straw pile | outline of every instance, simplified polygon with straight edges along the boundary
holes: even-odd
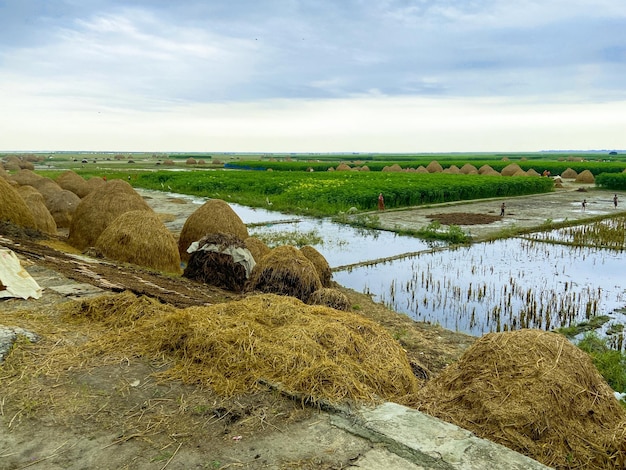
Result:
[[[493,169],[488,169],[481,173],[484,176],[502,176],[499,172]]]
[[[435,160],[429,163],[426,168],[429,173],[436,173],[441,172],[443,171],[443,167]]]
[[[14,156],[9,156],[4,164],[5,169],[10,171],[19,170],[20,170],[20,159]]]
[[[56,222],[57,227],[62,228],[70,227],[73,216],[81,201],[79,197],[71,191],[60,189],[56,190],[51,186],[47,186],[42,190],[41,190],[46,206]]]
[[[0,221],[8,221],[18,226],[36,229],[36,223],[33,215],[31,211],[16,189],[11,186],[6,178],[0,178]]]
[[[93,177],[85,181],[85,188],[86,192],[85,196],[93,191],[99,189],[106,184],[105,180],[99,177]]]
[[[386,166],[380,171],[385,172],[401,172],[403,171],[401,166],[398,164],[394,164],[390,166]]]
[[[337,166],[336,171],[351,171],[352,169],[350,166],[345,163],[342,163]]]
[[[157,214],[152,211],[142,209],[128,211],[121,214],[105,228],[95,242],[95,249],[107,258],[120,262],[129,263],[165,272],[180,274],[180,259],[176,241],[160,219]]]
[[[331,280],[332,272],[329,264],[323,255],[313,247],[308,245],[300,248],[301,253],[312,263],[319,277],[322,287],[331,287],[332,283]]]
[[[421,165],[416,169],[416,173],[428,173],[428,170],[423,166]]]
[[[483,165],[478,169],[478,173],[482,175],[483,174],[489,171],[494,171],[492,167],[490,165],[486,164],[484,165]]]
[[[89,190],[84,179],[79,175],[73,171],[70,170],[65,172],[59,176],[56,180],[57,184],[63,189],[71,191],[79,197],[82,198],[88,194]]]
[[[460,170],[462,174],[478,174],[478,171],[475,166],[472,165],[468,163],[467,163],[463,165]]]
[[[588,170],[585,170],[576,176],[575,182],[580,183],[593,183],[595,182],[595,178],[593,174]]]
[[[532,168],[531,168],[526,172],[527,176],[534,176],[538,177],[541,176],[537,171]]]
[[[519,165],[515,163],[512,163],[503,168],[500,172],[502,176],[513,176],[520,171],[523,171]]]
[[[256,263],[258,263],[262,257],[269,253],[271,250],[263,241],[255,237],[247,237],[244,241],[246,247],[251,253]]]
[[[37,230],[49,234],[56,235],[57,231],[57,226],[53,217],[47,208],[43,197],[34,187],[26,185],[18,187],[17,190],[20,195],[33,214]]]
[[[552,467],[561,468],[607,469],[622,468],[626,465],[626,412],[615,399],[612,391],[594,367],[588,355],[573,345],[564,337],[555,333],[536,330],[522,330],[510,332],[487,334],[472,345],[459,360],[426,385],[418,394],[419,409],[465,428],[480,436],[502,444]]]
[[[47,179],[39,175],[28,169],[22,169],[10,177],[10,178],[21,186],[25,185],[36,186],[35,183],[41,180]]]
[[[178,243],[179,251],[182,261],[186,261],[190,258],[187,249],[192,242],[197,241],[208,234],[221,233],[233,234],[243,241],[250,236],[245,225],[240,218],[234,211],[225,201],[218,199],[210,199],[190,215],[186,221],[181,231]]]
[[[185,163],[188,165],[196,165],[197,163],[196,159],[195,159],[191,157],[187,159]]]
[[[316,291],[309,297],[308,304],[313,305],[322,305],[339,310],[346,311],[350,311],[351,305],[347,296],[337,289],[331,288],[323,288]]]
[[[560,178],[574,179],[578,176],[577,172],[574,170],[570,168],[567,168],[560,176],[562,177]]]
[[[528,175],[524,170],[520,168],[520,169],[515,172],[512,176],[528,176]]]
[[[236,292],[242,292],[251,270],[254,266],[253,257],[243,241],[235,235],[222,233],[215,233],[203,237],[198,243],[198,249],[191,254],[183,275],[184,277]]]
[[[311,294],[322,287],[322,285],[314,265],[296,247],[285,245],[274,249],[257,263],[252,272],[247,289],[276,294],[296,297],[304,302],[308,301]]]
[[[84,347],[87,354],[135,354],[150,358],[173,360],[173,366],[159,375],[165,379],[173,379],[209,387],[221,396],[247,393],[265,383],[273,384],[307,401],[328,401],[336,403],[346,400],[373,402],[387,399],[406,404],[408,396],[416,391],[419,385],[402,348],[381,326],[359,315],[319,306],[308,306],[295,299],[267,294],[249,297],[243,300],[210,306],[179,309],[161,305],[156,301],[126,293],[73,303],[65,315],[78,320],[85,318],[104,321],[111,331],[99,340]]]
[[[146,202],[134,190],[127,182],[120,180],[114,180],[108,182],[100,188],[90,193],[81,200],[72,218],[68,240],[69,244],[81,250],[93,245],[107,226],[123,213],[134,210],[140,210],[153,211]]]

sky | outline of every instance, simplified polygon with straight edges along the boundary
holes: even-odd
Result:
[[[617,0],[176,0],[0,0],[0,151],[18,151],[281,152],[370,152],[393,153],[467,152],[524,152],[546,150],[626,150],[626,1]]]

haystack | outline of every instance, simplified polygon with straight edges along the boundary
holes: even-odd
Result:
[[[218,199],[211,199],[193,212],[187,219],[181,231],[178,243],[179,251],[182,261],[186,261],[190,258],[187,249],[192,242],[197,241],[208,234],[221,233],[225,233],[234,235],[244,241],[249,235],[246,226],[235,212],[225,201]]]
[[[4,178],[0,178],[0,221],[8,221],[18,226],[35,229],[36,225],[33,214],[16,189]]]
[[[520,168],[521,169],[517,170],[513,175],[510,176],[528,176],[528,175],[524,170]]]
[[[21,186],[26,185],[35,186],[36,181],[44,180],[47,179],[39,175],[28,169],[21,169],[21,170],[12,175],[10,178]]]
[[[429,173],[436,173],[444,171],[443,170],[443,168],[435,159],[428,164],[426,168]]]
[[[420,387],[403,350],[382,326],[357,314],[319,306],[308,306],[296,299],[268,294],[252,296],[242,300],[209,306],[174,309],[144,297],[132,301],[132,294],[126,293],[72,304],[65,315],[77,320],[101,318],[111,331],[96,342],[82,346],[83,357],[97,354],[132,355],[169,360],[171,365],[158,377],[208,387],[218,394],[229,396],[248,393],[274,385],[304,401],[311,403],[353,401],[372,403],[383,401],[403,402]]]
[[[321,289],[322,285],[314,265],[296,247],[285,245],[274,249],[257,263],[249,280],[247,289],[282,295],[292,296],[306,302],[314,291]]]
[[[530,169],[526,171],[526,175],[529,176],[537,176],[537,177],[541,176],[537,171],[532,168],[530,168]]]
[[[521,170],[522,171],[523,171],[519,165],[515,163],[511,163],[505,167],[500,172],[502,176],[513,176]]]
[[[562,177],[560,178],[571,179],[575,179],[578,175],[578,173],[574,170],[570,168],[567,168],[560,176]]]
[[[129,263],[156,270],[180,274],[180,259],[176,242],[173,236],[161,221],[157,214],[150,210],[141,209],[128,211],[120,215],[105,228],[95,242],[95,249],[106,257],[119,262]]]
[[[91,192],[81,200],[71,220],[68,243],[81,250],[93,245],[107,226],[123,213],[134,210],[140,210],[153,211],[144,200],[128,183],[122,180],[114,180],[108,182],[99,189]]]
[[[70,170],[65,172],[59,176],[56,180],[57,184],[63,189],[71,191],[79,197],[82,198],[87,195],[89,191],[85,180],[81,176],[74,172]]]
[[[188,165],[196,165],[197,163],[196,159],[195,159],[191,157],[187,159],[185,163]]]
[[[243,241],[235,235],[222,233],[213,233],[204,237],[197,242],[192,243],[188,250],[194,250],[190,255],[188,263],[183,273],[184,277],[225,289],[237,292],[241,292],[255,265],[255,261],[252,254]]]
[[[423,166],[421,165],[417,167],[416,172],[419,173],[428,173],[428,170]]]
[[[490,165],[486,164],[484,165],[483,165],[478,169],[478,173],[480,174],[484,174],[484,173],[489,171],[493,171],[493,169]]]
[[[57,231],[57,226],[53,217],[47,208],[43,197],[34,187],[26,185],[17,188],[18,192],[31,211],[34,217],[36,227],[40,232],[56,235]]]
[[[174,166],[175,164],[174,160],[168,159],[163,162],[163,165],[168,166]]]
[[[314,292],[310,297],[307,303],[311,305],[322,305],[339,310],[346,311],[350,311],[351,305],[348,297],[339,290],[334,288],[323,288]]]
[[[577,176],[575,180],[576,183],[593,183],[595,182],[595,178],[593,174],[588,170],[585,170],[580,173]]]
[[[4,164],[5,169],[9,171],[20,170],[20,159],[14,156],[9,156]]]
[[[486,176],[502,176],[499,172],[491,168],[484,171],[481,175]]]
[[[254,258],[255,262],[259,262],[261,258],[270,252],[271,250],[263,241],[255,237],[249,237],[244,240],[245,247],[250,251]]]
[[[589,356],[569,342],[563,335],[538,330],[522,330],[510,332],[487,334],[474,343],[459,360],[426,385],[418,394],[419,409],[470,430],[479,436],[497,442],[552,467],[596,469],[623,468],[626,464],[626,412],[619,404],[612,391],[593,365]]]
[[[360,171],[369,172],[370,170],[370,169],[367,165],[363,165],[360,170]]]
[[[39,189],[43,196],[47,208],[54,219],[58,228],[68,228],[71,224],[73,216],[81,201],[79,197],[71,191],[60,189],[56,190],[51,186],[46,186],[42,189]]]
[[[342,163],[337,166],[336,171],[351,171],[352,169],[350,166],[345,163]]]
[[[478,171],[476,167],[468,163],[467,163],[463,165],[460,170],[462,174],[478,174]]]
[[[86,180],[85,185],[85,189],[86,193],[85,196],[93,191],[99,189],[106,184],[106,182],[103,178],[97,177],[93,177]]]
[[[381,170],[384,172],[402,172],[402,167],[398,164],[394,164],[390,166],[386,166]]]
[[[308,245],[300,248],[301,253],[312,263],[315,268],[323,287],[331,287],[332,283],[331,281],[332,273],[329,263],[323,255],[313,247]]]

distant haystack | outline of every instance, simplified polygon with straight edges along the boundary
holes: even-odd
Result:
[[[127,182],[118,179],[108,182],[99,189],[91,192],[80,201],[71,221],[68,243],[81,250],[93,245],[108,225],[123,213],[134,210],[140,210],[153,211],[144,200]]]
[[[585,170],[580,173],[576,176],[575,182],[580,183],[593,183],[595,182],[595,178],[593,174],[588,170]]]
[[[527,176],[541,176],[537,171],[532,168],[531,168],[526,172]]]
[[[559,176],[564,179],[575,179],[578,175],[578,173],[574,170],[570,168],[568,168]]]
[[[459,168],[455,165],[451,165],[450,167],[444,169],[442,172],[448,174],[461,174],[461,172]]]
[[[79,175],[73,171],[70,170],[65,172],[59,176],[56,180],[57,184],[63,189],[71,191],[79,197],[82,198],[87,195],[89,191],[87,185],[86,181]]]
[[[438,173],[443,171],[443,167],[435,160],[434,160],[430,162],[426,168],[429,173]]]
[[[463,165],[460,170],[462,174],[478,174],[478,171],[476,167],[468,163],[467,163]]]
[[[105,228],[95,242],[96,249],[106,257],[119,262],[129,263],[156,270],[179,274],[181,270],[180,265],[180,259],[176,242],[173,236],[161,221],[156,213],[150,210],[140,209],[142,210],[132,210],[122,213]]]
[[[22,169],[10,177],[13,181],[17,182],[21,186],[28,185],[32,186],[36,186],[35,183],[48,179],[39,175],[28,169]]]
[[[313,305],[322,305],[343,311],[350,311],[351,305],[347,296],[337,289],[331,288],[323,288],[316,291],[309,298],[308,304]]]
[[[225,201],[218,199],[210,199],[188,217],[181,231],[178,243],[179,251],[182,261],[186,261],[190,258],[187,249],[192,242],[197,241],[209,234],[220,233],[225,233],[234,235],[243,240],[247,239],[249,235],[245,225],[240,218],[234,211]]]
[[[513,176],[521,170],[523,171],[519,165],[515,163],[512,163],[503,168],[500,172],[502,176]]]
[[[40,192],[33,187],[28,185],[17,187],[18,192],[31,211],[34,217],[36,228],[40,231],[47,234],[56,235],[57,231],[57,226],[53,217],[47,208],[43,197]]]
[[[190,157],[190,158],[187,159],[186,162],[187,165],[196,165],[197,163],[196,159]]]
[[[500,173],[492,168],[490,168],[481,173],[481,175],[486,176],[502,176]]]
[[[323,287],[331,287],[332,283],[331,284],[332,272],[330,266],[325,257],[313,247],[308,245],[300,248],[301,253],[313,264],[315,268]]]
[[[18,226],[36,229],[36,223],[33,215],[26,203],[20,195],[17,190],[12,187],[6,179],[0,177],[0,221],[8,221]]]
[[[257,290],[262,292],[295,297],[306,303],[312,293],[322,288],[322,285],[314,265],[296,247],[285,245],[274,249],[257,263],[253,271],[248,284],[248,290]]]
[[[490,165],[486,164],[484,165],[483,165],[478,169],[478,173],[481,174],[483,174],[490,171],[494,171],[492,167]]]
[[[398,164],[394,164],[390,166],[386,166],[381,170],[384,172],[400,172],[402,171],[402,167]]]
[[[421,165],[417,167],[416,172],[417,173],[429,173],[427,169],[422,165]]]
[[[163,165],[168,166],[174,166],[175,164],[173,160],[169,159],[168,159],[163,162]]]
[[[351,171],[352,169],[350,166],[345,163],[342,163],[337,166],[336,171]]]
[[[9,171],[21,170],[20,169],[20,160],[18,157],[14,156],[8,156],[4,165],[5,169]]]
[[[106,182],[103,178],[97,177],[92,177],[85,181],[85,184],[86,192],[85,196],[93,191],[99,189],[104,186]]]
[[[524,170],[520,168],[520,169],[515,172],[512,176],[528,176],[528,175]]]
[[[255,262],[259,262],[261,258],[270,252],[271,250],[263,241],[257,238],[253,237],[249,237],[244,240],[245,246],[251,253],[254,258]]]
[[[360,171],[365,171],[369,172],[370,170],[370,168],[366,165],[364,165],[362,166]]]

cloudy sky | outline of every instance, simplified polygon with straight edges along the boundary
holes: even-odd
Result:
[[[626,1],[613,0],[176,0],[0,0],[0,150],[222,151],[299,152],[388,152],[525,151],[564,149],[626,149]]]

